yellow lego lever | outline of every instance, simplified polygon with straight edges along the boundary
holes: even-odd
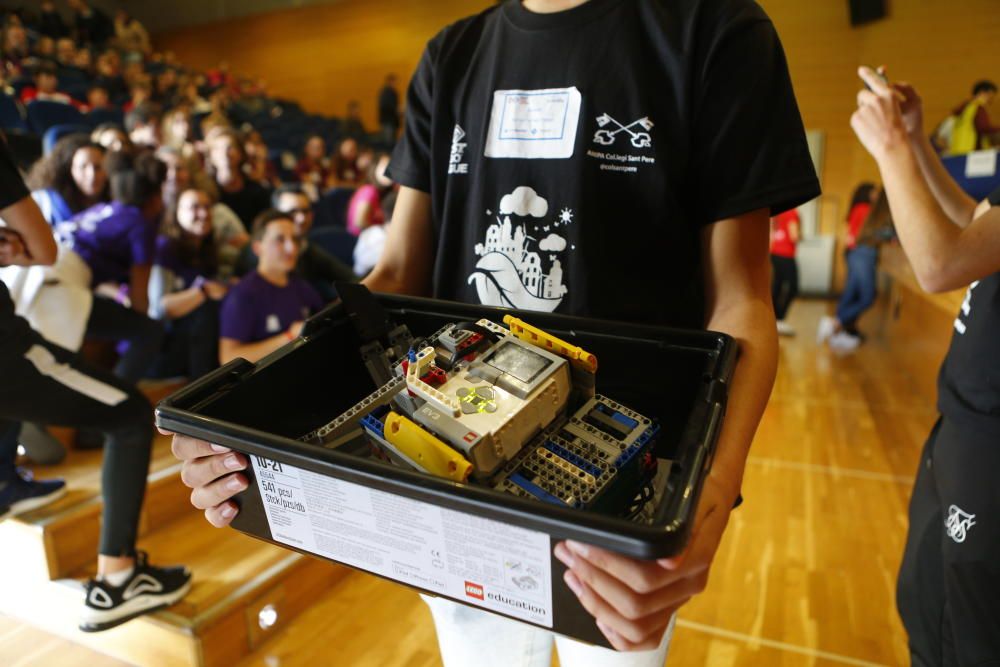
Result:
[[[574,346],[523,321],[510,315],[505,315],[503,321],[509,328],[511,333],[520,339],[566,358],[575,366],[594,374],[597,369],[597,360],[596,356],[578,347]]]
[[[395,447],[403,454],[431,474],[453,480],[463,482],[467,480],[473,468],[472,464],[455,450],[404,416],[390,410],[385,420],[384,433],[385,440]]]

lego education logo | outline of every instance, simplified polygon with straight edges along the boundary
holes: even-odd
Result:
[[[473,598],[482,601],[485,599],[484,593],[484,589],[482,585],[467,581],[465,581],[465,593],[467,597]]]

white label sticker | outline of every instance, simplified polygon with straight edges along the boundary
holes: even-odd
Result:
[[[495,90],[488,134],[485,147],[485,156],[490,158],[565,159],[573,156],[581,105],[582,96],[576,87],[556,89],[530,90]]]
[[[966,178],[991,177],[996,174],[997,160],[997,149],[972,152],[967,155],[965,174]]]
[[[275,541],[416,587],[540,625],[552,628],[551,543],[548,535],[410,499],[306,471],[253,455],[251,459],[272,536]]]

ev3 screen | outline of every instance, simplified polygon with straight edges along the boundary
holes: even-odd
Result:
[[[551,361],[515,343],[506,342],[490,357],[485,361],[491,366],[511,376],[524,383],[530,383],[541,372],[550,365]]]

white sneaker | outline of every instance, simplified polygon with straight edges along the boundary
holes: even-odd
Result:
[[[843,331],[841,331],[829,337],[829,344],[832,350],[845,352],[852,351],[858,348],[861,342],[860,338]]]
[[[777,320],[777,333],[782,336],[795,336],[796,332],[794,328],[789,324],[783,320]]]
[[[835,318],[828,316],[824,316],[820,319],[816,336],[817,344],[821,344],[827,341],[830,337],[834,335],[836,331],[837,321]]]

